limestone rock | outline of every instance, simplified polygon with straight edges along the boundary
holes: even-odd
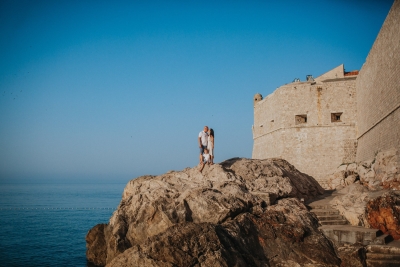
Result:
[[[376,157],[376,161],[374,165],[375,177],[376,180],[381,181],[383,188],[390,188],[400,190],[400,167],[399,165],[400,161],[400,157],[399,152],[393,149],[384,152],[378,153]]]
[[[336,189],[340,194],[331,201],[334,208],[338,209],[343,216],[353,225],[376,228],[381,229],[375,225],[380,225],[381,223],[374,222],[374,225],[370,225],[370,221],[374,221],[374,216],[379,221],[379,216],[376,211],[371,213],[376,214],[368,219],[366,214],[367,203],[376,198],[381,196],[390,189],[393,190],[400,190],[400,181],[399,150],[393,149],[378,153],[373,160],[363,162],[341,165],[336,172],[328,176],[327,183],[330,189]],[[385,228],[383,225],[379,227]]]
[[[355,183],[357,179],[357,175],[353,174],[352,174],[348,176],[344,179],[344,184],[346,185],[350,185]]]
[[[356,163],[346,164],[341,165],[334,173],[328,175],[325,179],[328,186],[327,189],[340,189],[354,183],[359,183],[371,190],[376,190],[389,189],[400,190],[400,150],[396,149],[390,149],[390,150],[379,152],[373,160]]]
[[[86,244],[87,252],[86,254],[87,260],[95,264],[96,265],[103,265],[106,260],[106,246],[105,229],[107,225],[105,224],[98,224],[90,230],[86,236]]]
[[[329,189],[336,189],[340,187],[343,187],[344,183],[345,175],[345,170],[337,170],[337,171],[331,174],[326,177],[327,183]]]
[[[113,214],[108,224],[99,235],[104,236],[105,242],[88,242],[87,249],[87,254],[90,261],[98,251],[106,251],[106,257],[95,259],[103,265],[109,263],[117,256],[127,250],[138,248],[150,238],[166,232],[172,227],[186,223],[216,225],[221,225],[230,221],[243,214],[260,212],[267,207],[274,204],[275,200],[286,198],[297,198],[306,201],[324,192],[320,185],[311,177],[300,172],[283,159],[252,160],[248,159],[234,158],[221,163],[205,167],[201,174],[197,168],[187,168],[182,171],[172,171],[159,176],[143,176],[130,181],[125,188],[119,207]],[[146,264],[151,264],[152,259],[146,259]],[[133,253],[141,257],[139,251]],[[89,233],[93,235],[93,229]],[[92,236],[89,240],[95,240]]]
[[[354,164],[344,164],[339,167],[337,171],[327,176],[327,183],[329,187],[329,189],[339,189],[357,182],[359,180],[359,176],[357,172],[357,165],[353,163]]]
[[[369,227],[368,223],[365,218],[365,208],[367,204],[371,197],[368,189],[361,185],[357,184],[353,184],[338,191],[338,195],[330,201],[332,207],[340,211],[341,214],[349,221],[351,225]]]
[[[346,172],[349,174],[347,175],[352,175],[356,173],[357,173],[357,165],[356,163],[352,163],[348,165],[346,169]]]
[[[340,266],[343,267],[365,267],[367,266],[366,261],[366,250],[364,246],[355,244],[353,245],[345,245],[338,248],[338,253],[340,258],[342,262]]]
[[[359,184],[353,184],[342,189],[337,191],[337,196],[334,197],[330,202],[333,208],[339,210],[342,215],[349,221],[351,225],[356,226],[363,226],[368,228],[372,228],[371,227],[368,220],[366,216],[366,211],[367,203],[372,200],[385,194],[388,190],[371,191],[366,187]]]
[[[318,223],[315,217],[307,211],[306,207],[296,199],[284,199],[278,201],[276,205],[270,206],[263,211],[242,213],[233,219],[220,224],[210,223],[195,223],[189,222],[177,224],[157,235],[150,237],[144,242],[127,250],[112,260],[106,267],[144,266],[142,267],[160,266],[239,266],[340,266],[340,260],[336,255],[331,242],[318,231]]]
[[[368,203],[366,212],[368,221],[372,228],[380,229],[384,233],[389,234],[396,240],[400,240],[400,191],[389,191],[381,196],[370,201]]]

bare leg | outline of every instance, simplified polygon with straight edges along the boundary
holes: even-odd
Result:
[[[204,163],[203,161],[201,164],[201,167],[199,171],[202,172],[203,169],[205,164]]]

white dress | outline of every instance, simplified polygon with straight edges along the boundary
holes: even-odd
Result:
[[[210,136],[208,136],[208,142],[207,149],[209,150],[209,154],[212,156],[214,155],[213,153],[214,145],[213,141],[212,141]]]

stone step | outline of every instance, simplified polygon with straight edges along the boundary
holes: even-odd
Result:
[[[331,205],[329,204],[320,203],[320,204],[317,202],[313,203],[308,204],[309,208],[310,206],[312,210],[317,209],[324,209],[322,210],[328,209],[332,209]]]
[[[367,259],[366,261],[367,267],[398,267],[400,266],[400,262],[396,260],[392,261],[384,260],[385,261],[379,260],[369,260]]]
[[[339,220],[347,220],[341,215],[322,215],[324,216],[317,215],[317,217],[320,222],[324,221]]]
[[[381,267],[386,266],[390,267],[395,266],[400,266],[400,240],[395,240],[397,241],[393,241],[386,245],[370,245],[366,247],[367,252],[366,257],[367,267]]]
[[[400,240],[395,240],[386,245],[382,246],[378,245],[369,245],[366,247],[367,251],[367,253],[374,253],[389,254],[400,255]]]
[[[374,253],[367,253],[366,255],[366,259],[369,260],[378,260],[393,261],[397,261],[399,264],[400,267],[400,255],[398,254],[392,254]]]
[[[320,224],[323,225],[347,225],[348,223],[348,221],[344,219],[338,219],[336,220],[330,220],[320,221]]]
[[[319,228],[326,236],[337,244],[341,245],[342,244],[353,244],[358,243],[364,245],[368,245],[376,241],[377,237],[381,236],[383,234],[380,230],[348,225],[323,225]],[[370,248],[373,249],[375,248]]]
[[[311,212],[318,216],[334,215],[338,215],[340,214],[338,210],[334,209],[312,209]]]

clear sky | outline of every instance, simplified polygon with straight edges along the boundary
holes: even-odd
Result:
[[[198,162],[198,134],[206,124],[215,130],[215,161],[219,162],[232,157],[251,157],[252,147],[253,97],[256,92],[265,96],[297,77],[304,81],[306,75],[311,74],[316,77],[341,64],[345,64],[346,71],[359,70],[364,62],[393,1],[343,0],[321,1],[209,1],[205,0],[167,1],[148,1],[0,0],[0,181],[11,182],[26,179],[81,180],[90,179],[124,181],[146,174],[154,175],[195,166]]]

